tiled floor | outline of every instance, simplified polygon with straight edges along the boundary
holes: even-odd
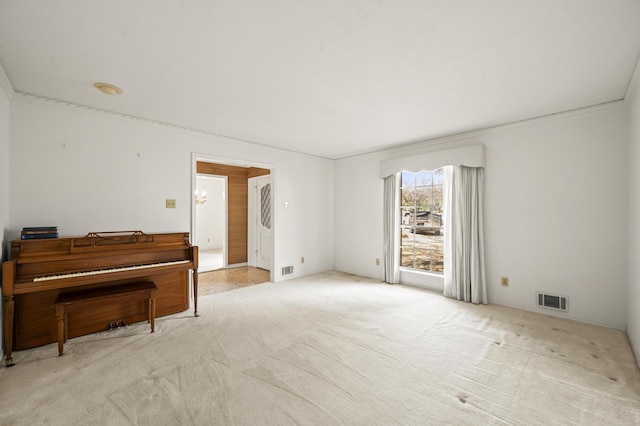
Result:
[[[253,267],[242,267],[236,268],[225,269],[198,274],[198,295],[200,296],[232,290],[239,288],[271,281],[269,271]]]

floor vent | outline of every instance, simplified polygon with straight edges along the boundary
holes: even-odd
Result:
[[[293,273],[293,266],[285,266],[287,267],[282,267],[282,275],[288,275]]]
[[[562,311],[568,311],[568,299],[567,297],[538,292],[537,293],[537,305],[540,307],[552,309]]]

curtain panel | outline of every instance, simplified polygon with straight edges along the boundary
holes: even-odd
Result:
[[[383,259],[384,267],[384,276],[385,282],[392,284],[397,284],[400,280],[400,272],[399,268],[400,262],[400,217],[399,213],[400,207],[400,173],[395,173],[384,178],[384,209],[383,213],[384,243]]]
[[[401,238],[400,195],[401,171],[419,172],[423,170],[450,169],[449,184],[445,179],[444,226],[445,233],[444,238],[445,296],[468,300],[477,303],[487,303],[485,282],[482,219],[482,209],[485,157],[485,148],[482,143],[443,150],[427,151],[423,149],[407,150],[403,156],[384,160],[380,164],[380,176],[384,181],[384,244],[383,253],[385,282],[398,284],[400,277],[400,242]],[[460,194],[462,189],[472,185],[467,179],[475,180],[477,189],[470,196],[475,198],[465,202],[460,199],[466,197]],[[455,209],[447,208],[446,198],[450,188],[450,205],[458,205]],[[467,210],[473,212],[460,216],[456,213]],[[475,176],[463,180],[461,175],[471,174]],[[452,184],[457,181],[461,188],[455,189]],[[447,213],[456,215],[447,219]],[[471,170],[463,173],[462,169]],[[472,204],[478,207],[471,209]],[[454,240],[461,242],[453,244]],[[476,217],[466,219],[467,216]]]
[[[444,296],[477,304],[482,303],[488,303],[486,287],[483,218],[484,180],[484,167],[447,166],[445,170],[444,221]]]

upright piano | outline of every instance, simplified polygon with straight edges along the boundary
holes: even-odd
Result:
[[[10,259],[2,264],[2,286],[4,309],[6,366],[12,365],[12,351],[27,349],[57,341],[55,301],[61,293],[99,287],[123,285],[141,281],[151,281],[157,286],[156,299],[156,316],[163,316],[189,310],[189,277],[193,278],[194,313],[197,317],[197,283],[198,247],[190,245],[188,233],[169,233],[147,234],[140,231],[119,232],[92,232],[83,237],[19,240],[11,241]],[[110,329],[109,325],[119,321],[127,324],[147,320],[148,316],[140,302],[130,302],[131,306],[92,306],[90,311],[69,319],[68,338]]]

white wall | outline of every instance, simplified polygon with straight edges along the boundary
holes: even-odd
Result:
[[[8,256],[8,244],[9,212],[9,167],[10,163],[9,158],[10,134],[10,101],[2,86],[0,86],[0,262],[5,260]],[[0,332],[2,338],[0,345],[0,353],[4,358],[4,326]],[[3,309],[3,303],[0,303],[0,318],[4,318]],[[0,65],[0,73],[4,74],[4,71]]]
[[[204,190],[207,197],[207,202],[203,204],[196,206],[196,243],[200,250],[213,249],[223,249],[225,234],[226,180],[223,178],[204,176],[196,176],[196,188],[201,195]]]
[[[380,177],[380,161],[386,157],[379,153],[375,153],[336,161],[335,170],[335,207],[336,211],[334,236],[335,242],[335,268],[340,271],[383,280],[384,276],[382,257],[383,239],[383,181]],[[380,265],[376,265],[376,259],[381,259]]]
[[[230,139],[196,133],[32,98],[17,94],[12,101],[10,187],[10,238],[16,238],[23,226],[58,225],[62,235],[83,235],[90,231],[131,230],[139,229],[150,232],[190,231],[191,211],[192,153],[258,162],[274,165],[277,179],[274,186],[276,239],[275,263],[276,280],[280,279],[280,266],[296,264],[293,275],[285,278],[333,269],[333,234],[326,231],[333,229],[333,163],[328,160],[267,148]],[[177,200],[177,209],[166,209],[164,201],[169,198]],[[280,201],[288,200],[290,207],[285,209]],[[305,256],[305,265],[299,265],[300,256]]]
[[[0,234],[0,260],[5,260],[6,239],[5,234],[9,225],[9,163],[10,127],[10,100],[0,85],[0,230],[2,230],[2,234]]]
[[[335,239],[336,269],[379,279],[383,278],[382,266],[375,266],[375,258],[382,258],[382,183],[378,173],[380,160],[479,143],[486,146],[485,227],[488,292],[490,302],[623,329],[626,323],[628,185],[627,134],[627,118],[624,104],[617,105],[487,130],[338,161],[336,165],[336,222]],[[564,314],[537,308],[534,303],[536,290],[569,296],[570,311]],[[510,277],[510,287],[501,287],[500,276]],[[434,288],[433,282],[422,281],[424,285]],[[403,284],[410,281],[401,277]]]
[[[528,309],[534,308],[534,292],[538,290],[568,296],[570,305],[567,317],[622,329],[626,323],[625,303],[627,274],[628,165],[627,156],[628,146],[626,113],[623,106],[609,108],[510,128],[488,134],[485,143],[487,147],[486,196],[486,223],[487,275],[491,302]],[[500,286],[500,276],[510,276],[510,288]]]
[[[279,170],[274,171],[274,186],[276,193],[272,201],[276,207],[275,212],[277,228],[276,242],[277,252],[281,253],[282,261],[276,265],[278,269],[282,266],[294,266],[294,276],[299,274],[304,275],[320,271],[314,266],[320,253],[331,253],[331,260],[327,259],[333,269],[334,259],[334,244],[333,240],[334,218],[334,161],[328,162],[329,166],[322,169],[310,168],[303,162],[296,161],[287,164],[293,178],[283,180]],[[296,241],[297,246],[285,243],[287,241]],[[305,263],[301,263],[301,257],[305,257]]]
[[[629,281],[627,301],[627,334],[634,350],[637,360],[640,365],[640,92],[640,86],[636,85],[635,92],[631,93],[630,112],[630,172],[629,235]]]

